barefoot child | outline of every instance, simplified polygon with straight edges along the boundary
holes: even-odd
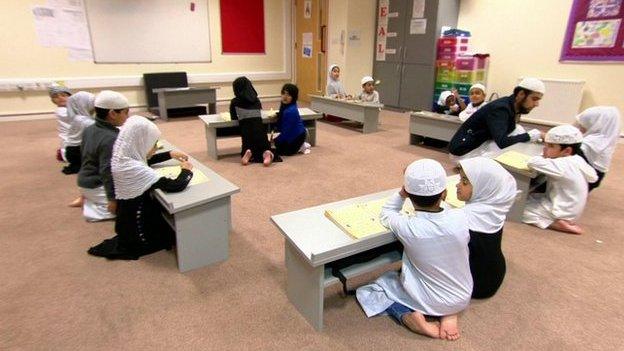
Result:
[[[274,161],[282,161],[270,150],[270,143],[267,137],[266,129],[262,121],[262,117],[261,112],[262,106],[256,91],[248,78],[244,77],[240,77],[233,81],[233,89],[235,96],[231,101],[230,106],[230,113],[232,120],[239,120],[242,141],[241,154],[241,165],[247,165],[251,162],[263,163],[265,166],[269,166]]]
[[[115,141],[119,132],[118,127],[122,126],[128,117],[129,107],[128,100],[120,93],[108,90],[104,90],[98,94],[95,100],[96,120],[95,124],[86,128],[83,133],[81,148],[82,164],[78,176],[78,185],[84,199],[83,208],[83,217],[90,222],[111,219],[115,217],[116,202],[110,164]]]
[[[414,332],[434,338],[453,340],[460,338],[457,315],[467,307],[470,301],[473,285],[469,264],[468,243],[470,239],[467,220],[462,210],[440,208],[440,204],[446,198],[446,174],[439,162],[428,159],[422,159],[411,163],[405,171],[403,188],[389,199],[382,209],[381,222],[390,229],[404,246],[402,268],[400,272],[392,271],[383,275],[373,283],[357,289],[357,298],[368,317],[384,313],[388,313]],[[404,202],[408,197],[416,210],[415,216],[408,216],[400,213]],[[425,316],[440,317],[440,323],[426,321]]]
[[[179,152],[173,151],[154,154],[157,148],[156,144],[161,133],[156,125],[141,116],[132,116],[127,119],[114,144],[111,165],[117,203],[117,215],[115,221],[115,231],[117,235],[89,249],[89,254],[110,259],[135,260],[142,256],[164,249],[170,249],[175,240],[175,234],[162,215],[160,204],[151,194],[153,189],[160,189],[166,192],[179,192],[185,189],[192,178],[192,165],[187,161],[181,161],[181,171],[176,179],[162,177],[148,165],[166,161],[172,158],[182,159],[187,156]]]
[[[374,79],[370,76],[366,76],[361,79],[362,91],[360,94],[356,96],[356,99],[365,102],[379,103],[379,93],[375,89],[375,84]]]
[[[66,160],[65,155],[65,147],[71,122],[68,116],[66,106],[68,98],[71,96],[71,91],[66,87],[58,85],[52,85],[48,90],[51,100],[57,107],[55,114],[57,118],[59,137],[61,140],[60,147],[57,151],[56,158],[61,162]]]
[[[283,86],[281,92],[281,102],[278,114],[278,119],[276,123],[276,129],[280,134],[274,140],[277,155],[284,155],[288,156],[298,153],[305,141],[307,133],[298,110],[297,102],[299,90],[296,85],[288,83]]]
[[[536,156],[530,159],[528,164],[530,168],[546,175],[547,179],[546,193],[540,194],[531,194],[527,201],[522,221],[527,224],[531,224],[543,229],[547,228],[573,234],[582,234],[582,230],[577,222],[585,207],[588,191],[588,183],[596,182],[598,178],[596,172],[579,154],[583,138],[581,132],[576,128],[570,125],[562,125],[550,129],[545,137],[545,145],[543,151],[543,156]]]
[[[85,128],[95,123],[93,116],[94,108],[94,102],[95,96],[89,92],[81,91],[69,97],[67,104],[67,111],[70,121],[70,126],[66,143],[66,157],[69,164],[63,168],[63,174],[76,174],[80,170],[81,164],[81,156],[80,147],[82,140],[82,135]]]
[[[579,128],[584,133],[583,140],[581,147],[586,160],[596,171],[598,175],[598,181],[589,184],[589,191],[599,186],[610,166],[612,157],[618,141],[620,132],[620,115],[617,107],[607,106],[595,106],[587,109],[577,116],[577,124]]]
[[[467,120],[471,115],[484,105],[486,104],[485,100],[486,96],[486,87],[482,84],[478,83],[471,86],[469,90],[469,96],[470,102],[463,111],[459,112],[459,118],[462,122]]]
[[[460,180],[457,186],[457,199],[467,202],[463,210],[467,216],[470,235],[470,241],[468,245],[470,253],[469,259],[471,272],[474,284],[472,294],[473,298],[490,298],[496,293],[503,281],[506,271],[506,263],[501,248],[503,229],[507,214],[515,201],[517,190],[516,182],[512,175],[508,172],[497,162],[489,158],[477,157],[460,161]]]

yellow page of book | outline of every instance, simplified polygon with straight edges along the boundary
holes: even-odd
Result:
[[[512,150],[513,151],[508,151],[502,154],[494,159],[499,162],[512,167],[523,170],[529,171],[528,162],[531,156]]]
[[[181,166],[167,166],[163,167],[155,168],[155,171],[161,176],[173,179],[177,178],[181,171]],[[189,181],[189,186],[204,183],[209,181],[209,179],[201,170],[197,169],[192,169],[193,176],[190,182]]]
[[[389,230],[380,223],[380,215],[382,207],[386,202],[387,198],[380,199],[362,203],[358,203],[332,210],[325,210],[325,216],[340,228],[355,239],[359,239],[368,236],[385,232]],[[406,214],[413,214],[414,212],[411,202],[408,199],[404,204],[402,211]]]
[[[465,202],[458,199],[457,196],[457,189],[456,187],[460,179],[459,175],[458,175],[447,178],[447,184],[446,189],[447,193],[445,201],[447,204],[455,208],[461,208],[465,206]]]
[[[163,149],[164,147],[163,142],[162,144],[162,140],[161,142],[160,140],[156,142],[156,148],[159,149]]]
[[[219,114],[222,120],[225,121],[231,121],[231,116],[229,112],[223,112]]]

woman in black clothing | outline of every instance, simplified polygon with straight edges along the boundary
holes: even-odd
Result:
[[[246,165],[250,162],[262,162],[264,166],[268,166],[274,161],[281,161],[270,148],[270,143],[267,137],[267,130],[262,121],[261,111],[262,106],[255,90],[250,80],[245,77],[240,77],[233,81],[233,90],[236,97],[231,100],[230,107],[230,115],[232,120],[239,120],[242,141],[241,156],[241,164]]]
[[[516,198],[517,190],[515,179],[497,162],[491,159],[482,157],[477,157],[460,161],[460,180],[457,186],[457,198],[467,203],[464,209],[468,222],[470,234],[469,249],[469,261],[474,284],[472,298],[489,298],[496,293],[503,281],[506,271],[506,263],[501,247],[504,222],[508,213]]]
[[[155,124],[140,116],[132,116],[127,120],[114,145],[111,166],[117,202],[117,215],[115,225],[116,236],[88,249],[88,254],[114,259],[135,260],[142,256],[164,249],[170,249],[175,241],[175,233],[162,216],[160,206],[152,196],[152,190],[161,189],[166,192],[178,192],[184,190],[193,176],[192,167],[185,154],[175,151],[154,154],[160,132]],[[148,165],[165,161],[174,158],[181,160],[181,171],[176,179],[161,177]]]

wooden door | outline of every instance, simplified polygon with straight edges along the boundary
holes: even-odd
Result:
[[[294,50],[295,50],[296,78],[295,84],[299,87],[299,100],[309,102],[308,94],[324,94],[326,79],[326,69],[327,65],[326,50],[328,45],[327,30],[327,16],[328,0],[294,0],[295,12],[296,32]]]

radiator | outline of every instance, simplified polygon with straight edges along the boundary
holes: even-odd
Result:
[[[534,108],[529,114],[522,116],[522,121],[553,126],[563,124],[571,124],[575,122],[575,116],[579,113],[585,81],[578,80],[548,79],[540,78],[546,86],[546,92],[538,107]],[[517,80],[519,83],[522,78]]]

